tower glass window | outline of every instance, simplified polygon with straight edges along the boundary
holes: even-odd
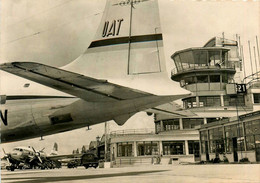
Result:
[[[183,80],[185,80],[185,85],[187,85],[197,83],[197,81],[196,76],[190,76],[192,77],[187,77]]]
[[[221,104],[220,96],[200,96],[199,99],[200,107],[205,107],[216,106],[220,106]]]
[[[203,118],[185,118],[181,119],[183,120],[183,128],[186,129],[191,129],[195,127],[196,126],[203,124],[204,122]]]
[[[179,119],[172,119],[168,120],[163,120],[163,125],[165,130],[167,131],[172,130],[176,130],[180,129],[179,123]]]
[[[236,97],[231,97],[226,95],[225,97],[224,95],[224,106],[237,106],[235,105],[240,106],[245,106],[245,104],[244,95],[239,95]]]
[[[255,105],[256,103],[259,104],[260,102],[260,93],[255,93],[253,94],[254,100]]]
[[[184,99],[183,100],[184,108],[187,109],[188,108],[192,108],[197,107],[196,97],[192,97]]]
[[[210,75],[210,82],[213,83],[220,83],[220,75]]]
[[[197,76],[197,82],[200,83],[208,83],[208,75],[200,75],[202,76]]]
[[[214,66],[218,63],[220,62],[220,52],[218,51],[209,51],[209,66]]]
[[[228,75],[226,74],[222,74],[222,83],[228,83]]]
[[[207,60],[208,54],[207,50],[193,50],[194,62],[196,63],[195,66],[207,66],[205,65],[209,62]]]

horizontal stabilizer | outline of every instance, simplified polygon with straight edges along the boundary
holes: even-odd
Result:
[[[142,97],[150,96],[151,94],[114,84],[110,83],[105,80],[100,80],[82,75],[64,70],[49,66],[37,63],[29,62],[13,62],[0,65],[0,69],[5,71],[16,75],[33,81],[44,85],[58,90],[78,97],[83,99],[87,101],[98,102],[104,102],[125,100],[137,98]]]
[[[145,110],[146,112],[151,113],[160,114],[169,115],[173,117],[183,117],[196,116],[196,114],[188,110],[183,110],[179,105],[174,102],[170,102],[156,107],[154,107],[150,109]]]

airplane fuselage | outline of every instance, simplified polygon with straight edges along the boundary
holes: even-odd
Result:
[[[0,106],[0,107],[3,114],[5,110],[7,114],[3,116],[6,122],[1,119],[1,143],[27,139],[31,138],[44,136],[67,131],[100,123],[114,119],[123,114],[133,114],[147,108],[147,103],[150,103],[151,107],[157,104],[159,105],[169,100],[168,97],[162,98],[159,100],[155,96],[140,100],[137,99],[120,101],[112,103],[110,102],[89,102],[75,97],[55,96],[42,96],[38,95],[30,96],[26,96],[8,96],[5,104]]]
[[[51,122],[49,115],[66,106],[74,102],[77,98],[47,98],[49,99],[41,98],[44,96],[15,96],[17,97],[11,96],[7,96],[7,98],[14,98],[16,99],[7,100],[5,105],[1,105],[1,110],[3,114],[5,110],[6,115],[4,116],[5,122],[1,119],[1,143],[9,142],[16,140],[21,140],[36,137],[49,134],[56,132],[55,127],[59,125]],[[58,130],[62,130],[62,128],[58,128]]]
[[[35,154],[33,150],[31,148],[27,147],[17,147],[13,149],[10,153],[9,158],[8,156],[10,163],[14,164],[25,163],[30,161],[30,158],[33,158]]]

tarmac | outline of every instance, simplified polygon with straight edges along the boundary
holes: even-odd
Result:
[[[175,183],[260,183],[260,164],[207,164],[205,165],[160,165],[138,166],[115,168],[98,168],[96,169],[92,168],[86,169],[83,167],[79,167],[75,169],[69,169],[65,167],[60,169],[48,170],[16,170],[12,172],[5,170],[1,170],[1,183],[33,183],[62,182],[79,183],[77,182],[123,183],[133,182],[138,183],[166,183],[170,182]]]

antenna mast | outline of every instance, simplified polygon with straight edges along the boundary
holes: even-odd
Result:
[[[258,37],[256,35],[256,43],[257,47],[258,57],[259,64],[260,66],[260,61],[259,50],[258,41]]]
[[[252,59],[251,54],[250,41],[248,39],[249,51],[250,59],[251,67],[252,77],[253,75],[253,70]]]

